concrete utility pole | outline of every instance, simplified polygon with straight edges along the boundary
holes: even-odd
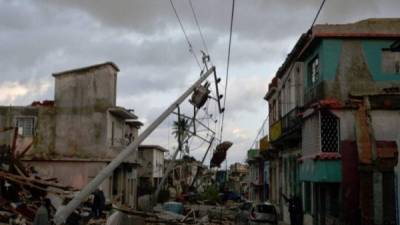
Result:
[[[208,78],[210,74],[215,73],[215,67],[213,66],[208,70],[187,90],[173,103],[145,130],[140,134],[138,138],[129,145],[118,155],[104,168],[98,173],[96,177],[87,184],[68,204],[55,215],[55,223],[58,225],[64,222],[73,211],[91,194],[92,194],[101,183],[112,174],[112,173],[132,152],[137,150],[138,146],[165,120],[174,110],[177,106],[183,102],[196,88],[200,86],[202,82]]]
[[[169,173],[173,170],[175,165],[175,161],[179,151],[183,151],[182,150],[178,148],[179,149],[176,149],[174,154],[172,158],[171,159],[170,164],[169,164],[165,173],[162,179],[158,185],[156,190],[151,201],[152,205],[151,203],[152,206],[156,205],[159,193],[160,193],[161,189],[163,186],[165,182],[165,181],[168,177]]]

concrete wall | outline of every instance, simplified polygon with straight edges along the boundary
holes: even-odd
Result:
[[[37,126],[38,110],[38,108],[34,107],[24,107],[12,106],[8,107],[6,106],[2,106],[4,107],[0,107],[0,128],[13,127],[17,126],[16,122],[17,118],[21,117],[28,118],[33,118],[34,120],[34,130]],[[13,136],[14,136],[14,132],[15,131],[11,130],[10,131],[2,132],[0,134],[0,144],[10,145],[11,147]],[[30,141],[33,139],[34,135],[29,135],[31,136],[20,137],[22,138],[26,138],[30,140]]]
[[[73,162],[63,161],[29,161],[24,164],[32,166],[39,172],[40,176],[47,177],[56,177],[61,184],[68,185],[73,187],[77,189],[81,189],[83,187],[92,179],[96,176],[98,172],[108,164],[105,162],[83,162],[77,161]],[[104,192],[110,200],[111,190],[110,179],[106,179],[101,186]]]
[[[309,117],[305,119],[305,120],[302,127],[302,155],[306,157],[314,155],[320,152],[320,142],[321,144],[320,137],[321,139],[320,130],[319,113],[317,112]]]
[[[139,177],[144,177],[153,178],[153,174],[154,168],[153,164],[154,154],[153,150],[148,149],[138,150],[138,157],[140,161],[141,166],[139,167],[138,172]]]
[[[356,110],[329,110],[339,118],[340,126],[340,139],[341,141],[346,140],[355,140],[355,114]]]
[[[26,148],[29,144],[33,143],[32,147],[26,154],[26,156],[44,157],[48,158],[54,156],[54,146],[55,124],[54,122],[55,108],[51,106],[20,106],[13,106],[7,107],[0,107],[0,127],[2,128],[16,126],[16,122],[18,118],[33,118],[34,122],[33,130],[34,129],[33,135],[23,135],[20,133],[17,137],[16,148],[16,152],[20,152]],[[11,145],[14,134],[13,130],[4,132],[0,132],[0,144]]]
[[[139,169],[139,176],[143,177],[154,178],[160,178],[163,176],[164,172],[164,152],[156,148],[143,148],[139,147],[139,149],[138,154],[141,166]]]
[[[398,139],[400,132],[400,110],[374,110],[370,113],[371,115],[373,131],[375,136],[376,141],[377,140],[386,140],[395,141]]]
[[[324,84],[324,94],[321,93],[321,98],[334,98],[339,100],[344,104],[349,98],[349,94],[353,95],[374,94],[383,93],[381,89],[400,85],[400,76],[397,74],[385,72],[382,66],[382,57],[383,53],[382,49],[388,48],[395,40],[379,40],[357,39],[323,39],[320,44],[310,51],[311,52],[305,61],[304,79],[305,85],[305,93],[310,92],[313,87],[310,86],[308,75],[308,64],[314,57],[318,56],[320,60],[320,80],[314,85]]]
[[[116,105],[116,93],[117,71],[111,64],[105,64],[100,66],[87,69],[79,69],[55,75],[55,98],[56,106],[69,109],[85,107],[94,108],[99,111],[104,111],[108,108]]]
[[[107,141],[107,109],[115,106],[116,76],[117,72],[113,66],[107,64],[102,66],[89,69],[73,71],[55,75],[55,104],[57,112],[56,117],[56,135],[55,148],[58,154],[64,157],[95,158],[103,158],[109,155]]]
[[[125,137],[125,120],[121,118],[117,117],[112,114],[108,112],[107,115],[107,146],[111,148],[120,149],[128,145],[127,141],[128,141]]]

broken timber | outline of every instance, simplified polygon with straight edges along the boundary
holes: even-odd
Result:
[[[140,136],[129,145],[118,155],[104,168],[98,173],[96,177],[87,184],[66,206],[55,215],[55,223],[60,224],[82,203],[105,179],[109,177],[112,173],[133,151],[137,150],[138,146],[165,120],[173,111],[176,107],[184,101],[194,90],[200,86],[202,82],[206,80],[212,72],[216,77],[215,71],[215,67],[213,66],[206,72],[187,90],[173,103],[152,123],[143,132]]]

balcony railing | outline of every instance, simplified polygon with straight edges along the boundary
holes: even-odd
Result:
[[[279,120],[277,121],[269,127],[270,141],[272,142],[280,138],[282,134],[282,122],[283,121]]]
[[[249,151],[248,149],[247,156],[247,160],[250,161],[255,159],[259,157],[260,157],[260,151],[257,149],[250,149]]]
[[[282,119],[282,134],[285,134],[291,131],[301,123],[301,119],[299,117],[300,109],[297,107],[287,113]]]
[[[304,100],[304,104],[305,106],[325,98],[325,86],[326,88],[325,82],[321,81],[313,87],[308,89],[305,91]]]

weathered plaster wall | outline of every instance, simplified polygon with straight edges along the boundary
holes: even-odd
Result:
[[[108,146],[113,148],[120,149],[126,146],[127,139],[126,141],[125,136],[125,120],[115,116],[110,113],[108,113],[107,118],[107,144]]]
[[[366,61],[368,65],[370,71],[373,76],[374,80],[377,81],[400,81],[400,76],[399,74],[389,73],[384,72],[382,68],[382,49],[386,49],[390,47],[390,45],[394,42],[391,40],[363,40],[362,42],[362,46]],[[398,82],[396,83],[399,84]]]
[[[12,106],[3,106],[1,107],[0,108],[0,128],[11,127],[15,127],[16,125],[16,118],[21,117],[32,117],[36,118],[35,121],[35,125],[36,123],[38,113],[38,109],[34,107]],[[0,132],[0,144],[11,145],[14,133],[15,132],[11,130],[4,132]],[[29,137],[30,140],[32,140],[32,137]]]
[[[355,111],[353,110],[331,110],[331,112],[335,114],[339,119],[340,123],[340,139],[341,141],[348,140],[355,140],[355,120],[354,115]]]
[[[138,170],[138,174],[140,177],[144,177],[153,178],[153,164],[154,154],[153,150],[145,149],[141,150],[139,150],[138,154],[141,166],[140,166]]]
[[[0,107],[0,128],[16,126],[16,119],[22,117],[34,118],[34,131],[33,135],[26,136],[18,135],[16,143],[16,152],[20,152],[26,148],[29,144],[34,143],[30,149],[25,155],[31,157],[35,156],[38,157],[51,157],[54,152],[54,138],[55,130],[54,115],[55,111],[54,107],[48,106],[50,107],[39,106],[35,107],[31,106],[13,106],[7,107]],[[11,145],[14,134],[13,130],[5,132],[0,132],[0,144]]]
[[[320,151],[320,142],[321,137],[320,132],[319,114],[315,112],[315,114],[307,118],[306,119],[303,123],[302,130],[302,151],[303,157],[307,157],[312,156],[319,153]]]
[[[80,189],[85,186],[88,182],[96,176],[98,172],[108,164],[104,162],[82,162],[78,161],[74,162],[62,161],[64,162],[56,161],[30,161],[25,163],[35,167],[34,168],[38,171],[41,176],[48,177],[57,177],[60,183],[66,185],[71,186],[75,188]],[[111,195],[110,184],[110,179],[106,179],[101,185],[102,188],[108,199]]]
[[[110,65],[103,65],[103,66],[82,71],[68,73],[55,76],[55,104],[57,112],[56,119],[56,138],[55,147],[58,154],[64,157],[95,158],[102,158],[106,157],[108,153],[107,136],[107,109],[115,106],[116,70]]]
[[[381,140],[396,141],[399,136],[400,132],[400,110],[374,110],[370,112],[370,113],[372,120],[372,124],[373,130],[375,137],[376,140]]]
[[[36,131],[33,144],[32,149],[26,153],[26,156],[29,157],[52,158],[55,154],[55,107],[38,107],[38,114],[36,127]]]
[[[103,111],[110,107],[115,106],[116,100],[116,80],[117,72],[114,67],[108,64],[106,64],[101,66],[89,69],[69,72],[62,74],[55,75],[55,101],[57,107],[71,108],[86,107],[94,108],[98,111]]]
[[[344,103],[349,99],[349,95],[378,94],[383,92],[382,88],[395,87],[400,87],[400,75],[383,72],[382,65],[382,50],[387,48],[395,41],[388,39],[384,40],[368,39],[324,39],[313,46],[305,60],[304,77],[304,90],[306,94],[312,89],[323,83],[324,87],[324,91],[319,94],[320,98],[334,98],[339,100]],[[320,74],[319,81],[312,86],[308,76],[309,70],[308,65],[315,56],[319,56],[320,70]]]

